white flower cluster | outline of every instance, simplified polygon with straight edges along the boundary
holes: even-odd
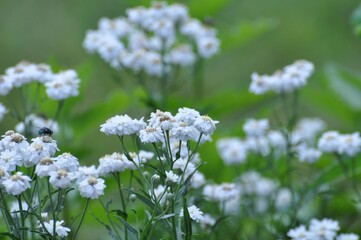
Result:
[[[351,134],[340,134],[339,132],[335,131],[328,131],[323,134],[320,138],[318,142],[318,147],[322,152],[329,153],[333,153],[344,154],[352,157],[358,154],[361,150],[361,138],[359,132],[355,132]]]
[[[259,213],[267,211],[269,207],[274,205],[277,209],[282,210],[290,206],[292,199],[292,195],[290,190],[286,188],[279,188],[276,181],[261,176],[258,172],[250,171],[243,174],[242,175],[237,183],[223,183],[218,185],[214,184],[206,184],[203,189],[203,194],[206,199],[210,201],[220,202],[220,208],[224,210],[228,214],[238,214],[240,209],[241,204],[253,211]]]
[[[24,133],[25,131],[25,125],[30,127],[30,130],[33,136],[37,136],[39,129],[40,129],[44,127],[51,129],[55,134],[59,132],[59,126],[57,122],[51,119],[47,119],[41,116],[39,116],[35,114],[31,114],[25,117],[25,121],[19,123],[15,126],[15,130],[20,133]]]
[[[40,178],[46,177],[51,185],[57,189],[66,189],[70,187],[75,180],[81,196],[94,199],[103,194],[105,187],[104,180],[98,178],[99,174],[95,167],[79,167],[78,159],[69,153],[64,153],[55,157],[56,152],[59,151],[56,141],[49,135],[43,135],[32,139],[31,143],[27,142],[26,138],[22,135],[13,131],[7,131],[0,141],[0,187],[5,189],[6,192],[12,195],[19,195],[27,189],[31,187],[31,178],[16,170],[23,166],[27,168],[34,167],[36,175]]]
[[[98,53],[102,59],[117,69],[126,68],[138,73],[142,71],[152,76],[161,76],[168,72],[172,65],[183,67],[190,66],[194,64],[198,57],[205,58],[209,58],[218,52],[220,43],[216,35],[216,30],[189,16],[186,6],[179,4],[168,5],[166,2],[154,1],[150,8],[140,7],[132,8],[127,10],[127,16],[113,19],[105,18],[100,19],[97,30],[88,30],[82,46],[90,53]]]
[[[303,224],[295,228],[288,231],[287,236],[294,240],[358,240],[359,236],[355,234],[351,233],[345,234],[339,234],[338,237],[336,232],[340,230],[339,223],[334,220],[325,218],[321,220],[313,219],[311,220],[310,225],[308,230]]]
[[[22,61],[15,66],[9,68],[5,70],[5,75],[0,75],[0,95],[4,96],[8,94],[13,88],[18,88],[24,85],[32,82],[36,82],[44,84],[48,97],[55,100],[63,100],[75,96],[79,94],[78,90],[80,81],[78,78],[77,73],[73,70],[68,70],[57,73],[54,73],[49,65],[41,63],[42,64],[38,64]]]
[[[249,91],[258,95],[263,94],[267,92],[273,91],[279,93],[283,92],[288,93],[300,88],[306,85],[308,79],[311,75],[313,73],[314,67],[312,63],[308,61],[304,60],[298,60],[292,64],[287,66],[271,75],[260,75],[257,73],[253,73],[251,77],[252,80]]]
[[[107,120],[101,127],[100,131],[108,135],[116,135],[120,136],[138,134],[142,143],[151,143],[164,142],[166,139],[166,132],[168,132],[172,138],[178,141],[187,141],[191,140],[196,141],[200,140],[200,135],[209,136],[215,131],[215,125],[219,122],[213,120],[207,116],[201,116],[200,113],[193,109],[187,108],[180,108],[175,116],[168,112],[163,112],[159,110],[151,114],[148,125],[144,122],[143,118],[139,120],[135,119],[131,119],[128,115],[115,116]]]
[[[303,118],[298,122],[293,130],[289,135],[287,139],[284,133],[278,130],[271,130],[267,119],[247,119],[243,127],[246,137],[245,139],[235,137],[219,139],[217,142],[217,148],[221,157],[227,165],[238,164],[246,162],[249,153],[254,153],[266,156],[272,153],[277,157],[285,154],[288,140],[291,144],[292,150],[296,152],[298,157],[301,162],[313,163],[319,159],[321,155],[321,151],[314,147],[317,135],[325,128],[325,124],[322,120],[318,119]]]

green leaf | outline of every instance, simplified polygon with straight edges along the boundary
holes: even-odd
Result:
[[[185,199],[184,197],[183,202],[183,212],[184,218],[183,216],[185,228],[185,240],[191,240],[192,236],[192,224],[190,216],[188,210],[186,197]]]
[[[10,233],[0,233],[0,236],[10,237],[12,239],[20,240],[20,238],[19,238],[14,235]]]
[[[123,218],[124,219],[126,219],[128,216],[128,214],[120,210],[116,209],[117,210],[111,210],[110,213],[114,213],[119,216]]]
[[[329,82],[329,86],[332,91],[345,103],[346,103],[349,108],[355,111],[361,111],[361,75],[354,73],[348,72],[347,70],[337,67],[333,65],[328,65],[325,69],[326,75]]]
[[[129,224],[128,222],[121,218],[116,216],[116,219],[123,223],[126,228],[135,235],[136,239],[138,239],[138,231]]]

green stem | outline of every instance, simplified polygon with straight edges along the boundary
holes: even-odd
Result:
[[[47,179],[47,184],[49,199],[51,209],[52,213],[53,221],[53,230],[52,232],[54,238],[56,235],[56,216],[55,211],[54,204],[52,199],[51,188],[49,181],[49,179]]]
[[[117,173],[115,173],[116,183],[117,181],[118,190],[120,195],[122,208],[124,215],[124,220],[126,221],[127,219],[126,204],[124,196],[121,185],[120,180],[120,175],[117,171]],[[128,231],[126,226],[124,224],[125,239],[127,240],[128,238]]]
[[[118,231],[117,228],[114,224],[112,220],[109,215],[109,214],[106,209],[106,208],[101,200],[99,198],[99,201],[101,205],[106,213],[106,215],[108,219],[108,220],[115,232],[119,240],[120,238],[121,240],[120,235]]]
[[[20,228],[21,226],[21,233],[22,239],[25,239],[25,218],[22,205],[21,196],[20,194],[19,196],[17,196],[18,203],[20,211],[21,223]]]
[[[79,223],[74,235],[73,234],[73,238],[71,239],[75,240],[79,230],[83,222],[86,212],[88,208],[90,199],[88,198],[87,197],[86,204],[84,210],[82,214],[82,216]]]

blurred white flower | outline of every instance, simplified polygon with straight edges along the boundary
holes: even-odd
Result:
[[[324,133],[323,133],[319,140],[318,141],[318,149],[323,152],[328,153],[333,152],[337,152],[338,149],[340,144],[340,134],[336,131],[329,131]]]
[[[238,138],[222,138],[224,139],[219,139],[217,142],[217,146],[218,152],[222,159],[227,165],[244,163],[246,161],[248,149],[244,142],[243,142]]]
[[[25,125],[30,126],[30,130],[33,136],[37,136],[39,129],[40,129],[44,127],[50,128],[53,132],[54,133],[58,133],[59,131],[59,126],[57,122],[51,119],[46,119],[42,117],[35,114],[31,114],[25,117],[25,121],[19,123],[15,126],[15,130],[20,133],[24,133],[25,131]]]
[[[45,83],[46,88],[46,92],[49,98],[56,100],[63,100],[68,98],[71,97],[77,96],[79,93],[78,89],[79,87],[80,81],[78,78],[77,73],[73,70],[66,70],[68,71],[63,71],[56,74],[54,76],[52,80]]]
[[[344,134],[340,135],[339,139],[339,143],[337,151],[340,154],[345,154],[349,156],[354,156],[360,152],[361,148],[361,140],[359,132],[354,132],[356,133],[348,134]]]
[[[270,91],[274,91],[278,93],[282,92],[286,93],[291,92],[302,87],[306,84],[308,79],[311,75],[313,73],[314,67],[312,63],[308,61],[304,60],[298,60],[292,64],[287,66],[271,75],[260,75],[257,73],[253,73],[251,77],[252,81],[250,87],[250,92],[257,94],[263,94]]]

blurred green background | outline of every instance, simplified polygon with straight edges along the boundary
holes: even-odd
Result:
[[[248,93],[251,72],[270,73],[298,59],[306,59],[315,63],[315,73],[301,94],[301,115],[309,117],[322,117],[328,124],[329,128],[344,131],[361,131],[361,75],[359,71],[361,58],[361,40],[354,32],[351,22],[351,13],[360,5],[358,0],[340,1],[336,0],[189,0],[180,2],[186,3],[190,8],[191,16],[202,19],[211,18],[214,25],[218,30],[222,43],[222,52],[207,62],[204,69],[205,95],[203,99],[195,101],[193,96],[180,97],[185,93],[177,93],[172,97],[169,109],[174,113],[178,107],[186,106],[205,111],[212,117],[220,121],[215,138],[242,135],[242,125],[246,117],[268,117],[277,104],[274,95],[256,96]],[[117,17],[124,14],[126,8],[141,5],[149,6],[150,1],[124,0],[61,0],[30,0],[24,1],[0,0],[0,73],[22,60],[51,63],[55,68],[62,69],[72,68],[77,69],[82,80],[81,95],[67,102],[61,122],[68,125],[66,133],[59,137],[61,150],[70,152],[79,157],[81,164],[89,165],[97,162],[100,156],[119,150],[119,145],[115,138],[105,136],[99,132],[99,125],[113,115],[129,113],[132,117],[140,117],[147,112],[145,104],[139,101],[140,91],[117,85],[114,80],[117,73],[97,56],[87,54],[81,45],[87,30],[96,28],[98,20],[102,17]],[[207,163],[201,170],[208,177],[218,182],[232,179],[231,169],[224,168],[213,143],[207,143],[201,150]],[[14,127],[15,123],[8,115],[0,126],[1,133]],[[46,104],[42,111],[51,116],[55,110],[56,104]],[[185,76],[182,82],[189,83]],[[128,79],[120,79],[126,84]]]

